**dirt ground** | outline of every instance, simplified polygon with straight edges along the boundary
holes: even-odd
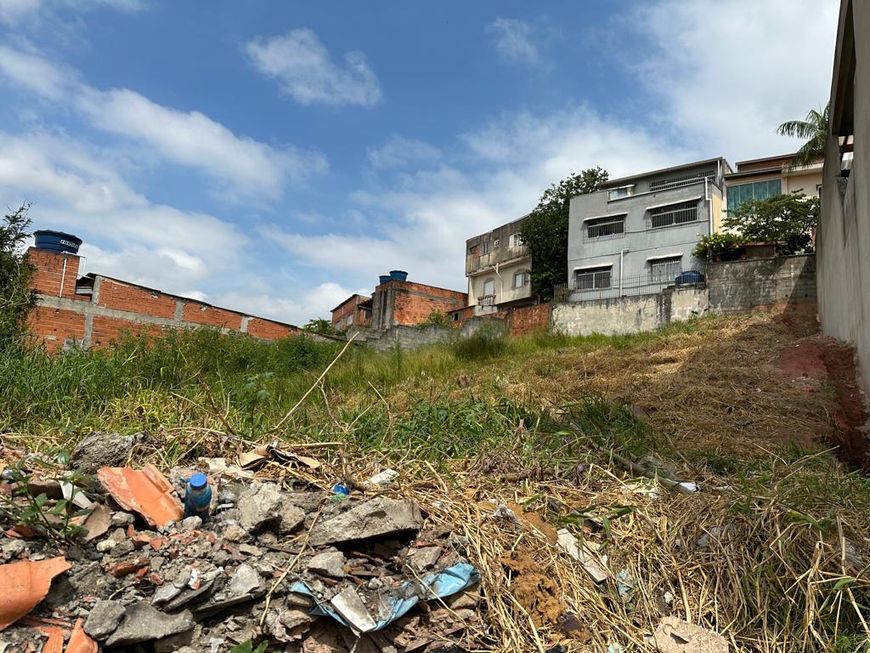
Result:
[[[556,407],[595,393],[626,403],[675,449],[695,458],[733,456],[744,459],[788,452],[810,452],[836,445],[841,458],[854,467],[867,469],[867,442],[859,429],[867,420],[862,396],[856,384],[852,349],[819,335],[815,303],[769,307],[745,314],[704,320],[685,333],[675,332],[637,346],[594,348],[568,348],[536,354],[534,364],[520,360],[506,370],[501,365],[486,378],[475,378],[475,387],[495,386],[513,397]]]

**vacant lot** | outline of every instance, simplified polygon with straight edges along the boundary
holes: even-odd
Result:
[[[297,338],[273,346],[207,332],[176,335],[154,344],[131,338],[110,352],[74,353],[54,360],[35,351],[0,362],[0,436],[6,448],[36,451],[67,449],[91,430],[146,432],[136,457],[166,467],[203,456],[234,456],[261,441],[316,455],[325,465],[316,472],[273,468],[269,474],[294,476],[328,489],[338,479],[352,484],[387,465],[401,472],[395,491],[416,499],[431,518],[465,535],[468,556],[483,574],[482,630],[465,635],[474,646],[504,650],[651,650],[644,639],[664,615],[672,614],[722,633],[741,651],[857,651],[866,642],[870,583],[866,577],[870,551],[870,482],[857,468],[866,462],[854,428],[862,418],[857,392],[850,386],[849,353],[817,337],[812,310],[777,309],[733,317],[710,318],[639,336],[574,338],[539,336],[507,343],[486,337],[461,346],[382,355],[349,347],[322,380],[318,378],[343,347]],[[599,585],[555,545],[555,528],[566,527],[598,548],[612,577]],[[696,483],[702,491],[684,495],[643,477],[646,473]],[[516,518],[504,519],[503,504]]]

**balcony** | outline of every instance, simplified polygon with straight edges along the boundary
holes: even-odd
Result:
[[[497,264],[501,264],[524,257],[528,255],[528,247],[524,245],[497,249],[487,254],[468,254],[466,258],[466,276],[470,275],[482,270],[491,268]]]

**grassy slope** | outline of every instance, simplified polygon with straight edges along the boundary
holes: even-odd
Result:
[[[711,318],[649,334],[612,338],[531,337],[506,344],[494,342],[384,354],[351,349],[281,429],[271,432],[340,349],[297,338],[272,346],[206,332],[176,335],[152,347],[131,339],[110,352],[80,353],[53,359],[36,352],[0,361],[0,430],[4,444],[39,449],[68,448],[89,429],[151,432],[148,452],[166,465],[199,455],[227,455],[250,446],[243,440],[326,441],[347,443],[336,449],[319,450],[332,476],[363,477],[383,461],[402,468],[413,491],[435,516],[454,523],[468,507],[460,497],[516,500],[558,525],[583,526],[577,515],[595,515],[612,543],[611,560],[644,581],[643,597],[630,606],[605,601],[558,559],[542,559],[534,546],[526,553],[561,582],[566,601],[589,602],[596,642],[621,641],[630,647],[660,614],[660,588],[667,586],[681,597],[680,615],[730,632],[733,643],[763,651],[853,650],[864,636],[868,590],[860,555],[868,556],[869,481],[842,468],[823,446],[835,400],[831,392],[808,394],[774,369],[780,351],[813,330],[801,317],[758,313],[739,317]],[[634,457],[651,452],[706,488],[728,486],[729,491],[686,497],[669,495],[656,502],[625,492],[626,473],[611,463],[610,450]],[[511,608],[498,619],[493,637],[504,648],[523,646],[553,630],[543,619],[532,632]],[[733,534],[716,551],[686,550],[686,544],[709,532]],[[482,541],[498,542],[500,532],[488,531],[479,514],[468,513],[465,529]],[[434,485],[437,497],[460,496],[450,516],[426,499]],[[477,563],[497,566],[503,549],[478,549]],[[500,576],[486,576],[483,589],[493,594],[506,591]],[[846,565],[846,550],[859,552]],[[510,550],[522,553],[521,537]]]

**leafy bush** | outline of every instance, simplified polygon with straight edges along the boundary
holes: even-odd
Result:
[[[726,228],[737,230],[748,241],[777,243],[779,253],[788,254],[812,251],[812,232],[817,227],[820,209],[820,201],[818,197],[801,195],[796,193],[777,195],[766,199],[748,201],[737,208],[733,215],[726,218],[723,223]]]
[[[495,325],[485,324],[477,329],[472,335],[457,340],[453,345],[453,353],[457,358],[469,360],[480,360],[494,358],[504,353],[508,346],[504,331]]]
[[[437,310],[433,310],[428,316],[419,326],[438,326],[448,328],[452,328],[452,320],[445,312]]]
[[[742,235],[731,233],[717,233],[710,235],[704,236],[695,247],[693,251],[693,256],[701,260],[709,261],[718,257],[723,260],[733,260],[738,258],[740,251],[746,240]]]
[[[21,345],[26,332],[25,323],[27,315],[35,304],[35,297],[31,289],[31,280],[33,273],[33,268],[24,255],[23,244],[29,235],[28,230],[30,223],[28,216],[29,205],[25,204],[16,210],[4,216],[4,224],[0,224],[0,351]]]

